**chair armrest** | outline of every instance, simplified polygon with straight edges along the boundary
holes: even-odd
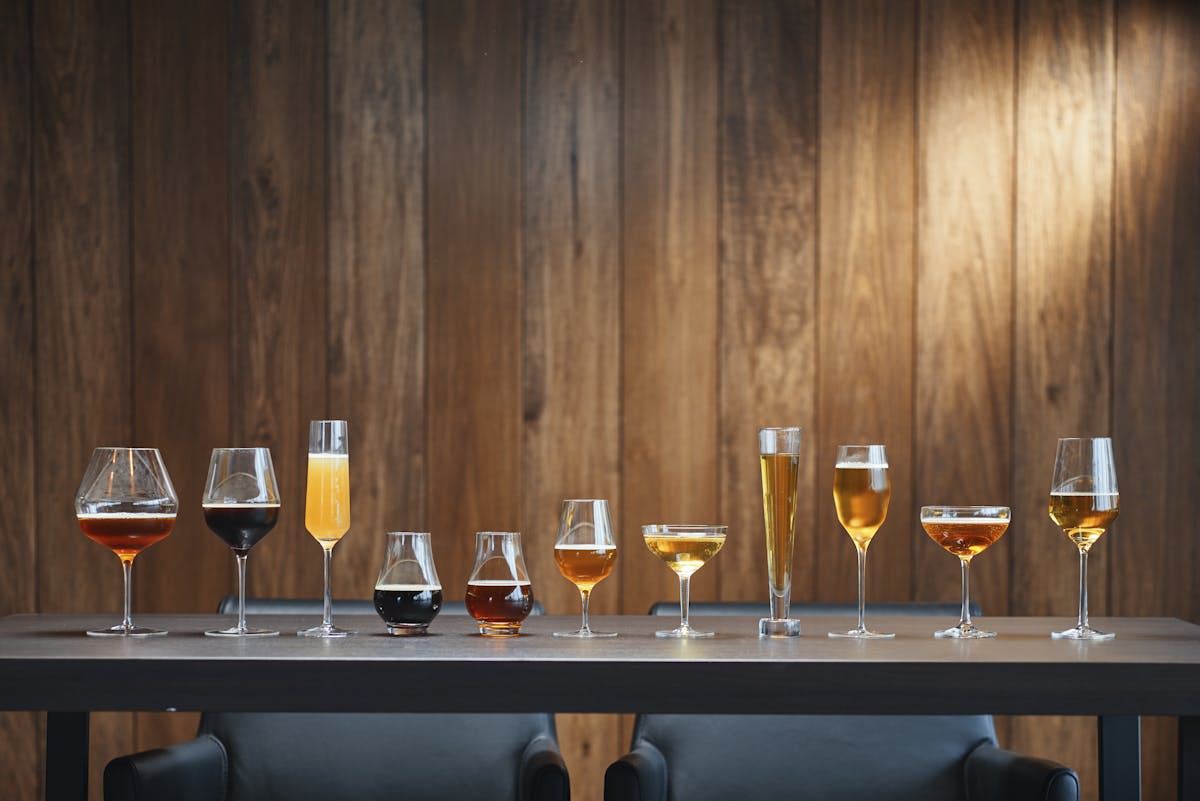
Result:
[[[202,735],[192,740],[159,749],[155,749],[117,758],[109,762],[104,771],[104,801],[225,801],[227,784],[228,764],[226,752],[221,742],[211,735]]]
[[[604,801],[666,801],[668,776],[665,758],[655,746],[645,741],[639,741],[631,751],[614,763],[606,770],[604,784]]]
[[[1031,757],[1001,749],[989,743],[982,743],[969,754],[965,764],[965,775],[968,801],[1079,801],[1080,794],[1079,779],[1074,771],[1052,761]]]
[[[547,735],[539,735],[531,740],[522,753],[520,771],[520,784],[518,795],[519,801],[567,801],[569,797],[569,779],[564,760],[554,739]]]

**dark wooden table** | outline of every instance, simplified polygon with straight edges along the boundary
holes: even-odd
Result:
[[[1180,722],[1180,798],[1200,799],[1200,626],[1169,618],[1095,619],[1096,626],[1117,632],[1116,640],[1094,644],[1051,640],[1047,633],[1070,622],[1051,618],[986,618],[986,625],[1001,633],[997,639],[965,642],[932,639],[933,618],[888,618],[895,640],[862,642],[827,639],[825,632],[847,626],[842,618],[804,618],[805,637],[785,640],[758,639],[755,618],[693,618],[694,623],[718,633],[712,640],[656,640],[653,630],[670,627],[671,619],[637,616],[595,617],[595,628],[622,632],[617,640],[577,641],[554,638],[549,633],[576,627],[576,617],[532,617],[516,640],[484,640],[465,617],[442,616],[425,638],[390,638],[375,617],[338,618],[361,633],[346,640],[322,641],[286,636],[241,642],[202,636],[219,621],[216,616],[139,616],[138,621],[171,631],[170,636],[138,640],[88,638],[82,630],[111,622],[111,616],[15,615],[0,620],[0,710],[47,710],[47,798],[84,798],[86,791],[87,717],[91,710],[171,710],[284,711],[797,713],[1093,715],[1100,719],[1102,798],[1137,797],[1139,715],[1177,716]],[[298,628],[296,616],[256,617],[253,622],[291,632]]]

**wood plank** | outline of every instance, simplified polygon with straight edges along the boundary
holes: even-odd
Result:
[[[255,595],[317,597],[322,593],[322,555],[303,527],[308,422],[327,415],[326,336],[325,133],[325,38],[323,4],[314,1],[289,3],[259,0],[231,5],[229,122],[231,274],[230,314],[232,338],[230,381],[231,439],[240,444],[271,447],[283,504],[279,526],[255,549],[249,568],[248,591]],[[359,432],[351,422],[350,446],[353,453]]]
[[[8,457],[10,466],[0,479],[0,543],[0,615],[37,610],[37,508],[35,456],[35,329],[33,253],[33,215],[31,187],[32,78],[30,5],[22,0],[5,0],[0,3],[0,107],[6,110],[6,124],[0,127],[0,385],[5,389],[0,395],[0,448]],[[41,795],[40,751],[43,737],[36,712],[0,713],[0,746],[7,756],[0,764],[0,784],[14,801],[32,801]]]
[[[439,545],[437,560],[447,598],[462,597],[473,564],[475,533],[481,530],[517,530],[521,523],[521,303],[520,299],[521,15],[510,7],[481,0],[455,0],[427,4],[428,161],[427,166],[427,310],[429,522]],[[526,562],[546,557],[526,551]]]
[[[838,523],[831,496],[836,446],[843,443],[884,443],[887,448],[892,489],[888,518],[869,552],[867,602],[910,598],[912,541],[919,529],[913,510],[913,342],[915,193],[914,139],[916,14],[913,3],[872,0],[823,5],[820,53],[820,173],[818,434],[815,444],[818,508],[814,555],[817,566],[817,597],[822,600],[854,600],[857,581],[855,548]],[[948,569],[945,581],[954,582]]]
[[[1110,540],[1111,613],[1124,615],[1157,614],[1197,619],[1196,545],[1191,537],[1181,537],[1174,530],[1189,500],[1200,493],[1200,476],[1193,455],[1200,444],[1196,415],[1200,369],[1200,300],[1196,271],[1200,260],[1200,235],[1195,228],[1195,212],[1200,206],[1200,118],[1195,111],[1200,100],[1200,5],[1122,0],[1116,10],[1115,198],[1114,351],[1114,428],[1118,474],[1125,503]],[[1173,720],[1145,718],[1142,724],[1143,798],[1175,798],[1176,760],[1176,726]]]
[[[816,326],[817,50],[819,27],[815,2],[732,0],[722,5],[720,26],[721,65],[720,424],[720,516],[736,534],[721,553],[720,594],[721,600],[762,600],[766,615],[768,598],[762,497],[755,432],[760,426],[803,426],[800,488],[796,511],[796,557],[791,598],[805,601],[815,599],[815,518]]]
[[[129,443],[132,435],[129,204],[128,52],[129,8],[124,1],[85,6],[53,1],[37,4],[33,14],[34,204],[37,389],[36,476],[39,555],[37,567],[38,609],[46,611],[106,611],[118,615],[122,604],[120,567],[112,554],[83,537],[74,518],[73,498],[92,451],[97,445]],[[93,715],[91,721],[90,792],[98,798],[102,768],[110,758],[133,750],[133,717],[127,713]]]
[[[1111,240],[1113,52],[1113,10],[1110,3],[1070,2],[1021,3],[1018,16],[1017,187],[1013,417],[1013,524],[1008,551],[1011,561],[1011,611],[1018,614],[1054,614],[1073,620],[1077,598],[1078,552],[1046,516],[1046,503],[1057,437],[1109,433],[1111,422]],[[1085,798],[1096,798],[1096,730],[1092,721],[1041,718],[1014,720],[1012,747],[1071,765],[1080,773]],[[1093,552],[1089,573],[1092,614],[1104,614],[1107,606],[1107,559],[1111,543],[1102,542]]]
[[[339,597],[369,597],[380,568],[386,530],[426,530],[424,161],[423,10],[420,1],[394,3],[381,0],[347,0],[329,5],[329,274],[330,342],[329,385],[331,414],[351,421],[355,431],[351,464],[354,532],[336,551],[335,594]]]
[[[615,0],[593,0],[578,4],[530,0],[524,6],[523,89],[524,105],[522,257],[523,295],[523,512],[522,523],[532,579],[549,611],[566,615],[579,611],[580,599],[575,586],[560,576],[551,558],[563,498],[600,497],[608,500],[614,525],[620,526],[620,149],[620,9]],[[573,797],[585,801],[600,800],[605,770],[620,754],[618,717],[568,714],[557,716],[558,738],[571,775]],[[611,578],[597,587],[591,606],[593,613],[614,613],[620,608],[619,579]],[[616,567],[618,577],[629,560],[643,557],[643,553],[622,553]]]
[[[716,10],[712,1],[656,0],[625,5],[623,165],[623,407],[621,544],[626,553],[620,575],[622,612],[643,614],[654,601],[678,598],[678,584],[673,574],[643,548],[640,525],[658,522],[718,523],[717,484],[717,367],[718,263]],[[693,598],[715,599],[721,557],[693,578]],[[730,537],[759,537],[759,527],[749,532],[730,531]]]

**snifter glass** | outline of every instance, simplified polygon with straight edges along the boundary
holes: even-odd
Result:
[[[324,562],[324,584],[323,619],[321,624],[298,632],[299,636],[326,638],[351,636],[356,632],[335,627],[332,622],[332,589],[331,570],[333,549],[346,533],[350,525],[349,467],[348,450],[348,423],[343,420],[315,420],[310,422],[305,514],[305,527],[323,548]]]
[[[177,512],[177,497],[159,451],[154,448],[101,447],[94,450],[75,498],[77,519],[85,536],[113,551],[120,558],[123,574],[124,595],[122,623],[110,628],[86,631],[91,636],[145,637],[166,634],[163,630],[134,626],[131,619],[131,574],[133,561],[141,551],[169,535],[173,528]]]
[[[770,616],[759,620],[759,636],[798,636],[801,632],[800,621],[789,618],[794,538],[795,515],[798,492],[801,436],[801,429],[797,427],[759,429],[758,436],[765,526],[769,592],[770,596]]]
[[[934,633],[935,638],[971,639],[996,637],[996,632],[982,630],[971,620],[969,570],[971,560],[996,542],[1007,530],[1011,517],[1010,507],[992,506],[923,506],[920,511],[920,521],[928,536],[947,551],[960,559],[961,570],[962,600],[960,620],[956,626]]]
[[[423,635],[441,608],[443,600],[442,588],[435,568],[431,546],[431,538],[429,532],[387,532],[383,564],[374,589],[374,603],[377,612],[392,635]]]
[[[522,623],[533,608],[533,595],[523,556],[520,534],[516,532],[478,532],[474,567],[468,581],[465,599],[467,610],[478,623],[480,634],[491,637],[509,637],[518,635]]]
[[[577,587],[581,595],[582,611],[582,623],[579,630],[553,633],[557,637],[595,638],[617,636],[616,632],[595,632],[589,626],[589,600],[593,588],[611,573],[617,552],[610,519],[607,501],[600,499],[570,499],[563,502],[554,554],[560,573]]]
[[[680,587],[680,625],[677,629],[656,631],[656,636],[662,638],[681,638],[685,639],[714,637],[714,633],[698,631],[689,625],[690,577],[712,558],[726,544],[727,526],[680,524],[652,524],[642,526],[643,538],[648,549],[665,562],[678,576]]]

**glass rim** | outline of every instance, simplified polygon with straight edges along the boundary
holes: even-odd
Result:
[[[491,536],[510,537],[520,537],[520,531],[477,531],[476,533],[477,537]]]
[[[871,448],[875,447],[882,448],[886,448],[885,443],[841,443],[836,446],[838,449],[845,448]]]
[[[802,432],[804,427],[797,426],[775,427],[768,426],[758,428],[758,433],[767,432]]]
[[[1011,516],[1011,507],[1003,505],[928,505],[920,507],[920,514],[923,519],[928,511],[936,510],[962,512],[980,512],[993,510],[1003,512]],[[989,515],[992,516],[1003,516],[1001,515]]]
[[[225,452],[270,452],[270,448],[266,446],[221,446],[212,448],[212,453]]]
[[[400,536],[423,537],[430,537],[431,533],[427,531],[386,531],[384,536]]]
[[[607,504],[607,499],[601,498],[564,498],[562,503],[603,503]]]
[[[641,527],[643,535],[650,534],[666,535],[679,534],[688,534],[695,535],[701,533],[710,533],[714,535],[727,535],[728,525],[695,524],[691,523],[683,524],[645,524]]]
[[[155,447],[137,446],[96,446],[93,451],[125,451],[148,452],[159,452],[159,448]]]

